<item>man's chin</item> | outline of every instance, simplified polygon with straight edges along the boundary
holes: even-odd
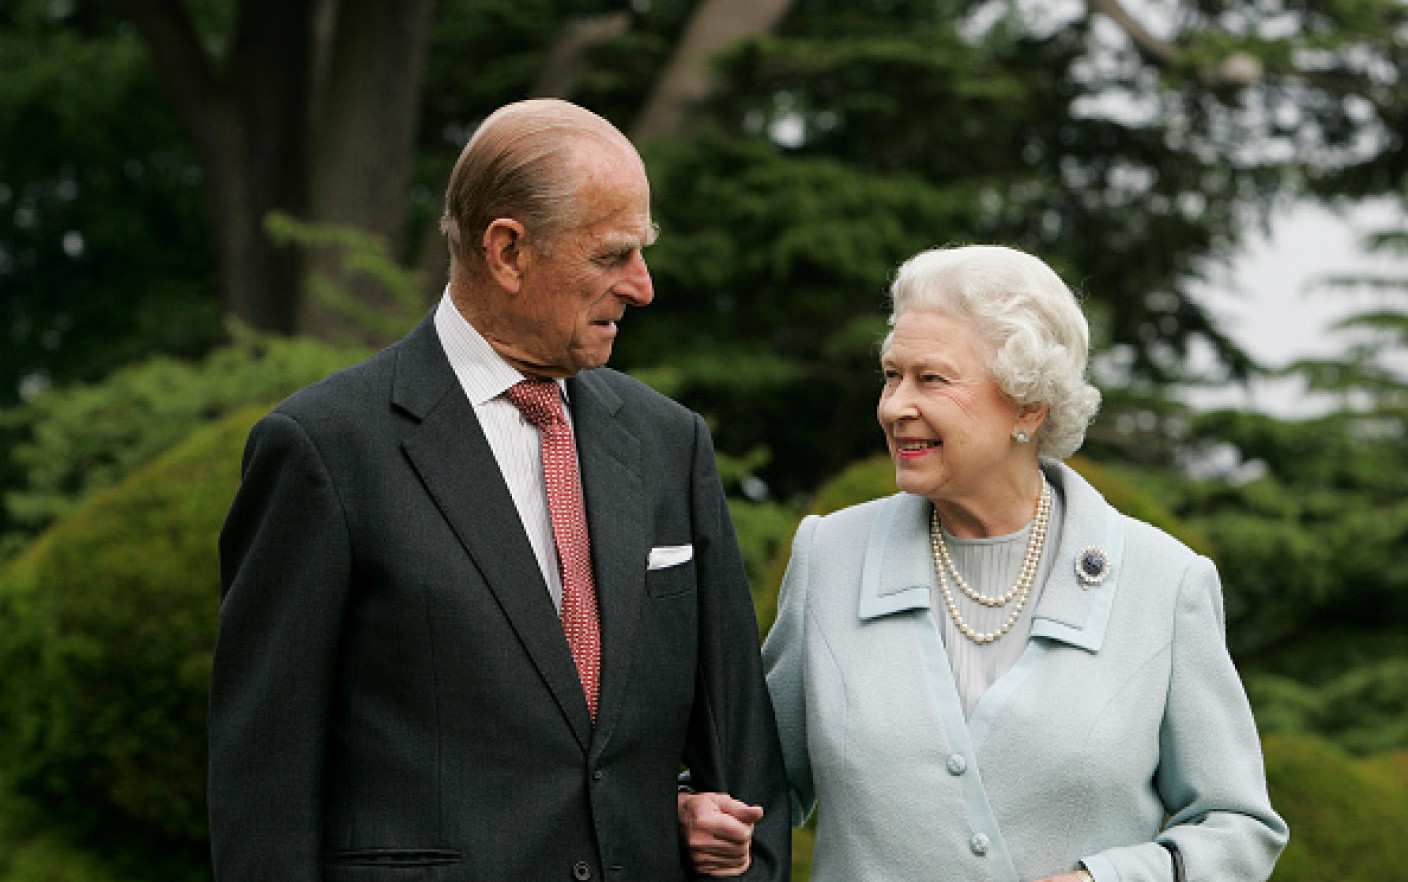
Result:
[[[597,348],[587,351],[579,351],[574,354],[574,366],[577,371],[600,368],[606,366],[612,353],[611,347],[606,347],[605,349]]]

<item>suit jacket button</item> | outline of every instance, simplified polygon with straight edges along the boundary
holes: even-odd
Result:
[[[949,773],[955,776],[959,776],[965,773],[967,766],[966,758],[962,754],[955,753],[950,756],[947,761],[947,769]]]
[[[579,882],[584,882],[591,879],[592,874],[590,866],[586,861],[579,861],[574,864],[572,871],[573,879]]]
[[[598,769],[592,772],[592,779],[595,781],[599,781],[603,779],[604,774],[602,770]]]
[[[973,853],[978,856],[982,856],[986,854],[990,847],[990,842],[987,836],[981,833],[976,833],[971,837],[970,844],[970,848]]]

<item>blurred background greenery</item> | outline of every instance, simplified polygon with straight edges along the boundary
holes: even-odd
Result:
[[[463,140],[495,105],[531,95],[567,96],[608,116],[638,141],[649,167],[662,239],[649,253],[659,298],[626,324],[614,363],[707,415],[766,629],[792,530],[800,516],[893,491],[873,413],[884,289],[895,264],[924,247],[957,242],[1003,242],[1041,254],[1079,290],[1092,323],[1105,405],[1077,465],[1122,509],[1173,531],[1218,561],[1227,594],[1228,635],[1263,732],[1273,797],[1294,831],[1275,879],[1408,879],[1408,804],[1408,387],[1400,370],[1408,326],[1408,274],[1344,275],[1323,292],[1374,291],[1374,306],[1346,320],[1341,355],[1276,367],[1329,404],[1298,419],[1187,406],[1189,390],[1248,382],[1271,372],[1227,335],[1194,292],[1292,200],[1408,199],[1408,11],[1399,0],[925,0],[403,0],[3,0],[0,12],[0,704],[0,882],[160,882],[207,879],[203,797],[205,691],[217,612],[216,532],[237,483],[243,433],[278,398],[387,343],[423,315],[444,284],[445,251],[434,230],[442,187]],[[1408,230],[1384,229],[1367,244],[1387,254],[1408,252]],[[806,879],[807,834],[802,832],[796,879]]]

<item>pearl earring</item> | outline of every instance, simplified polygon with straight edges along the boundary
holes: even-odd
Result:
[[[1016,430],[1012,436],[1017,443],[1022,444],[1026,444],[1029,440],[1029,436],[1027,432],[1023,430]]]

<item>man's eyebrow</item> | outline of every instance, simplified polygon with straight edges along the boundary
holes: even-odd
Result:
[[[631,234],[621,234],[604,237],[600,243],[601,251],[609,252],[633,250],[650,246],[659,238],[659,225],[652,222],[649,227],[643,240],[639,236]]]

